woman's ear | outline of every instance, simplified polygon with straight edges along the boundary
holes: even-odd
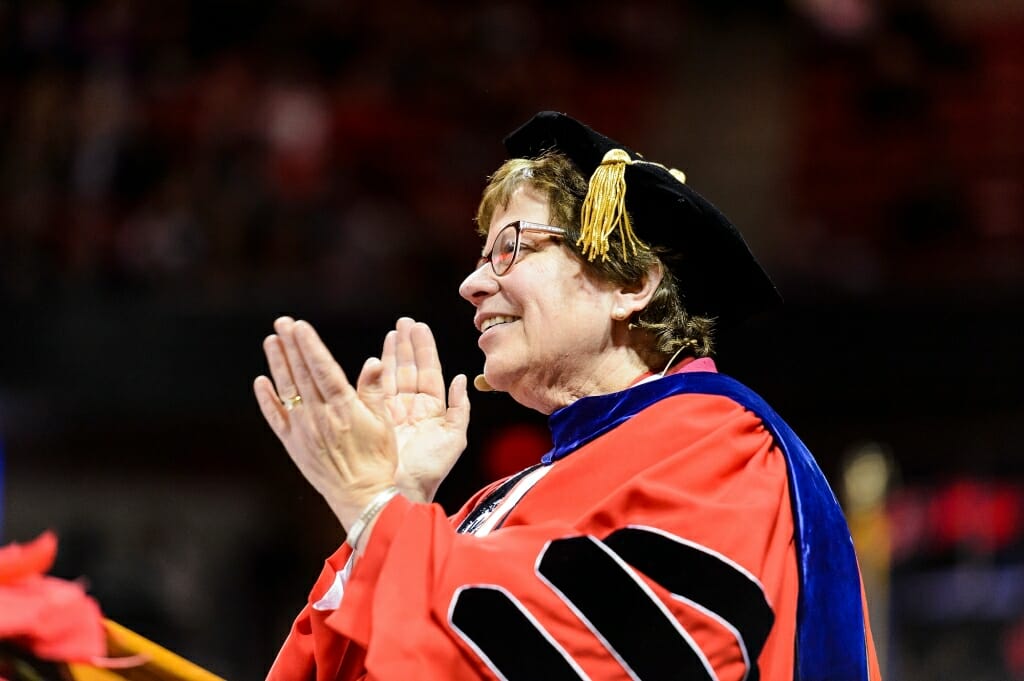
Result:
[[[659,261],[651,266],[643,280],[636,285],[619,289],[614,293],[613,308],[617,314],[621,311],[625,311],[625,318],[629,318],[648,306],[663,278],[663,266]]]

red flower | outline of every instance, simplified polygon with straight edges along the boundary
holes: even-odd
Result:
[[[46,531],[31,543],[0,546],[0,641],[8,642],[31,653],[38,658],[57,661],[92,663],[106,654],[106,636],[101,612],[95,600],[88,596],[81,585],[44,575],[52,566],[56,555],[57,541],[53,533]]]

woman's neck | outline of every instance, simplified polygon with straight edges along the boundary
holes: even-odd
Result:
[[[628,349],[603,355],[590,365],[586,371],[577,370],[570,375],[552,374],[541,379],[529,381],[529,387],[513,386],[508,392],[519,403],[545,414],[549,414],[584,397],[607,394],[624,390],[634,383],[636,378],[651,370],[634,351]]]

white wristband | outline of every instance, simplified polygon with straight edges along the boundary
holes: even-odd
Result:
[[[399,493],[398,487],[390,486],[376,495],[364,509],[358,518],[353,524],[346,536],[346,541],[352,548],[355,552],[360,537],[363,533],[368,525],[380,512],[389,501]]]

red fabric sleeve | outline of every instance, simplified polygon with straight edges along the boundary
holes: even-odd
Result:
[[[364,660],[365,641],[362,647],[350,643],[349,639],[327,626],[326,621],[333,611],[319,611],[312,608],[313,604],[319,601],[335,582],[336,574],[342,571],[352,552],[347,543],[343,543],[335,553],[328,558],[311,592],[307,603],[297,617],[267,676],[267,681],[333,681],[337,679],[365,679]],[[505,480],[500,480],[477,492],[450,521],[454,527],[492,490]],[[386,508],[377,524],[383,520]],[[360,597],[357,589],[355,599]]]

